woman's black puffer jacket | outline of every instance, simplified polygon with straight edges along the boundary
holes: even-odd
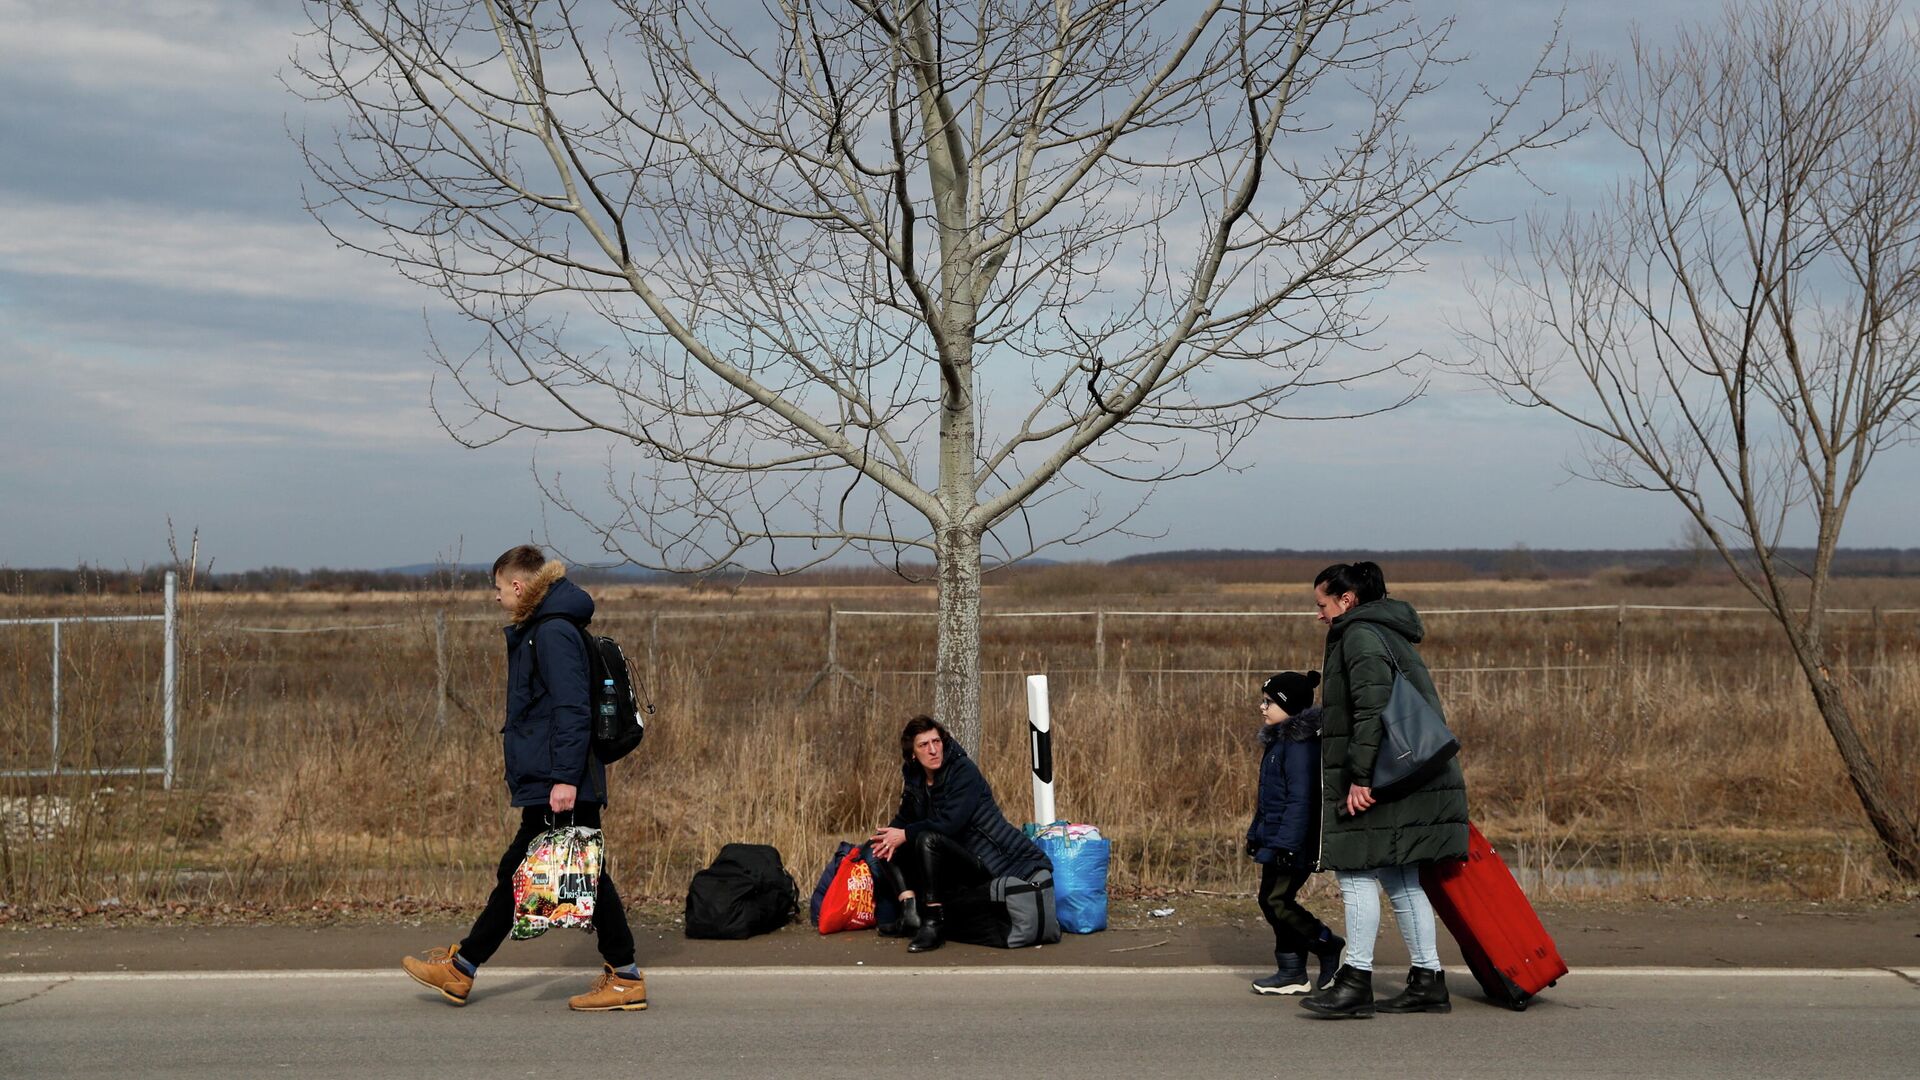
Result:
[[[903,790],[899,809],[888,826],[903,829],[910,844],[921,831],[931,829],[963,845],[996,877],[1011,875],[1030,878],[1042,868],[1052,869],[1047,856],[1003,815],[984,776],[961,746],[949,739],[943,766],[935,772],[932,785],[927,783],[925,770],[912,759],[903,764]]]

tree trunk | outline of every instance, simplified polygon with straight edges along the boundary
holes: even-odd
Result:
[[[1823,667],[1815,666],[1806,672],[1818,709],[1843,762],[1848,778],[1895,873],[1906,881],[1920,880],[1920,824],[1902,812],[1883,784],[1872,756],[1859,735],[1840,687],[1835,684]]]
[[[978,485],[974,474],[978,453],[972,359],[975,307],[969,298],[954,291],[971,278],[971,269],[957,253],[964,245],[943,226],[942,250],[943,317],[946,329],[942,370],[942,407],[940,415],[938,493],[944,520],[935,523],[939,619],[935,684],[935,715],[976,760],[984,761],[980,715],[980,622],[982,529],[978,522]],[[944,188],[952,199],[955,179],[934,176],[936,197]]]
[[[938,630],[935,687],[935,716],[975,758],[982,757],[980,711],[980,623],[981,539],[977,530],[965,524],[942,529],[937,540],[938,584]]]

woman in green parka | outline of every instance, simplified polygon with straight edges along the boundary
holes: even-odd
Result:
[[[1315,578],[1314,597],[1320,621],[1328,627],[1324,665],[1320,869],[1335,871],[1345,908],[1347,946],[1344,962],[1331,983],[1302,1000],[1303,1006],[1325,1017],[1370,1017],[1376,1012],[1448,1012],[1451,1005],[1438,955],[1435,913],[1420,885],[1419,868],[1423,862],[1467,855],[1468,813],[1463,777],[1457,757],[1419,786],[1387,800],[1375,799],[1371,777],[1382,739],[1382,716],[1391,694],[1396,668],[1437,711],[1441,706],[1428,669],[1414,646],[1425,636],[1419,615],[1410,604],[1387,597],[1384,576],[1376,563],[1362,562],[1330,566]],[[1379,891],[1385,888],[1413,963],[1405,991],[1376,1005],[1372,989],[1373,945],[1379,930]]]

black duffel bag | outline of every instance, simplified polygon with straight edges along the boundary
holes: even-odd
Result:
[[[1017,948],[1060,942],[1061,930],[1057,916],[1053,872],[1043,868],[1029,878],[1012,875],[997,877],[945,898],[945,935],[948,940],[1001,948]]]
[[[797,885],[785,868],[778,850],[770,845],[731,843],[724,845],[712,864],[694,875],[688,891],[685,909],[685,933],[688,938],[739,939],[776,930],[790,922],[799,910]]]

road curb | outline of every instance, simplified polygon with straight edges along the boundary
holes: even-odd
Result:
[[[799,965],[754,967],[658,967],[645,970],[655,982],[679,979],[740,978],[777,976],[850,977],[924,977],[1033,976],[1062,977],[1253,977],[1267,973],[1264,969],[1223,966],[1149,967],[1123,968],[1093,965],[922,967],[815,966]],[[97,971],[0,974],[0,984],[79,982],[212,981],[254,981],[300,979],[360,979],[405,981],[407,974],[397,969],[337,969],[103,972]],[[1562,978],[1638,978],[1901,979],[1920,984],[1920,969],[1864,968],[1618,967],[1581,968]],[[489,977],[574,977],[582,974],[583,968],[488,966]]]

